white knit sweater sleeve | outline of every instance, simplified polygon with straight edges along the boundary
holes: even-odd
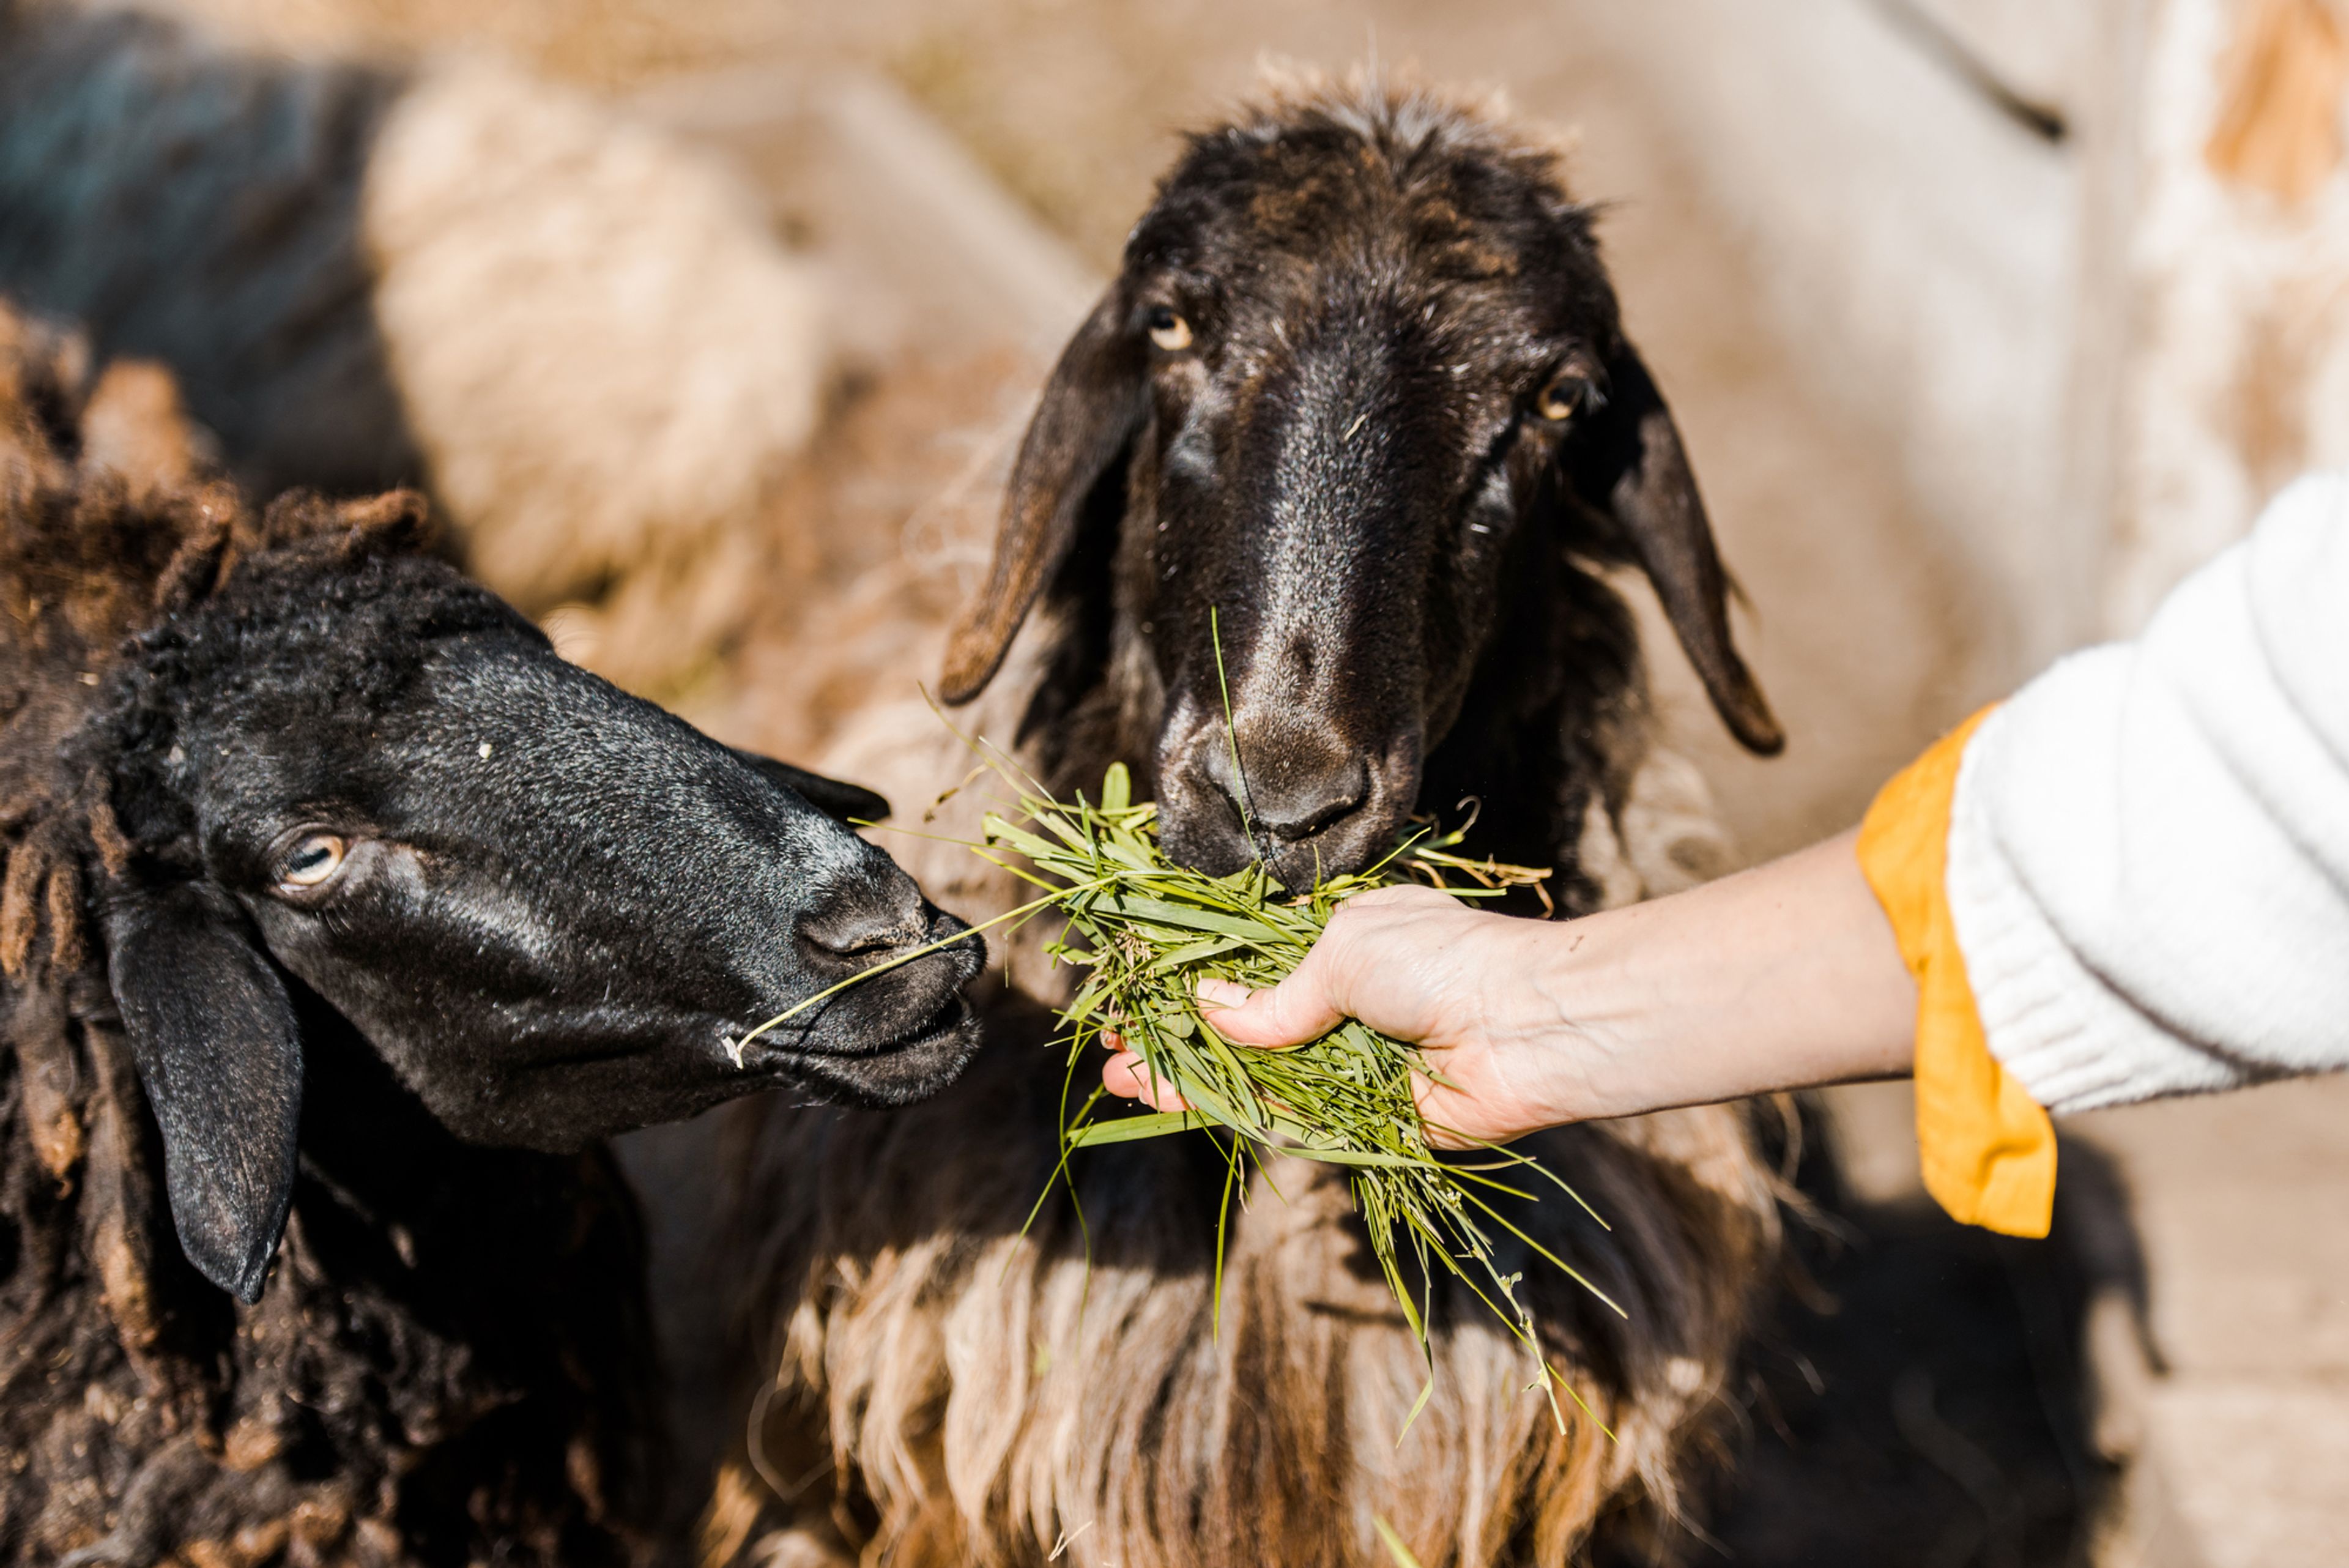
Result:
[[[2064,659],[1988,718],[1970,742],[1955,785],[1946,886],[1953,923],[1990,1048],[2041,1105],[2064,1112],[2349,1066],[2349,475],[2302,479],[2273,502],[2251,535],[2175,589],[2140,639]]]

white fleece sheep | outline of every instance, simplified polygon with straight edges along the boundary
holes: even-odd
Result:
[[[360,212],[367,251],[378,272],[373,311],[435,492],[471,533],[474,565],[491,585],[524,603],[550,603],[644,558],[652,533],[697,535],[743,514],[813,427],[823,362],[821,302],[809,273],[769,233],[753,200],[724,170],[649,129],[616,120],[585,99],[488,65],[455,63],[424,70],[390,107],[367,164]]]
[[[302,483],[347,491],[422,478],[461,528],[479,572],[492,587],[534,611],[602,591],[653,561],[689,558],[749,508],[811,433],[825,368],[821,294],[811,271],[779,243],[755,192],[708,156],[574,94],[494,65],[446,59],[398,67],[260,56],[154,16],[0,1],[0,285],[34,307],[88,324],[101,354],[152,356],[181,370],[195,416],[218,433],[230,466],[258,490]]]

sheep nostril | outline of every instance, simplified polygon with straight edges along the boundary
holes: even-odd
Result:
[[[842,965],[862,968],[928,939],[927,924],[916,910],[866,908],[826,912],[800,922],[794,934],[806,956],[827,968]]]
[[[1358,759],[1351,765],[1318,773],[1274,789],[1256,780],[1247,781],[1238,804],[1245,807],[1257,831],[1284,845],[1302,842],[1345,819],[1361,807],[1371,793],[1368,767]]]

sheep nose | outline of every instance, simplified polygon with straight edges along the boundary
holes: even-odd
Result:
[[[1171,858],[1213,875],[1228,874],[1258,860],[1283,884],[1300,891],[1330,877],[1364,870],[1392,847],[1401,815],[1416,794],[1415,758],[1365,750],[1335,729],[1294,712],[1242,715],[1232,734],[1218,723],[1211,736],[1203,728],[1185,739],[1184,753],[1170,763],[1159,780],[1162,842]]]
[[[1363,805],[1370,792],[1369,770],[1362,759],[1355,758],[1338,767],[1278,782],[1244,775],[1237,804],[1257,831],[1284,845],[1302,842],[1351,815]]]
[[[1280,846],[1297,845],[1335,826],[1361,808],[1371,794],[1371,771],[1364,757],[1332,736],[1260,725],[1241,725],[1236,743],[1207,749],[1203,758],[1208,778],[1251,829],[1253,836]]]
[[[853,973],[933,939],[932,923],[917,891],[907,878],[902,887],[881,889],[861,887],[825,898],[817,909],[796,923],[793,935],[802,957],[816,969]]]

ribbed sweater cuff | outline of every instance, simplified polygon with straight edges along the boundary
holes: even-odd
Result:
[[[2227,1088],[2240,1079],[2226,1061],[2178,1040],[2129,1004],[2064,942],[2020,877],[1996,836],[1986,781],[2012,722],[2012,708],[1994,712],[1974,734],[1959,771],[1951,816],[1945,888],[1950,911],[1989,1049],[2036,1100],[2054,1113],[2075,1112],[2159,1096]]]

